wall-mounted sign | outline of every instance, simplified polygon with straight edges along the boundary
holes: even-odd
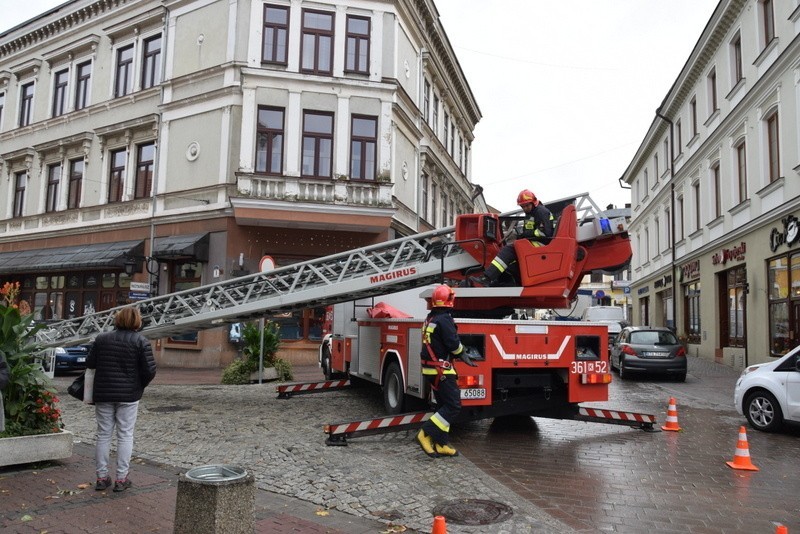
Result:
[[[770,248],[772,252],[776,252],[779,246],[784,244],[787,246],[792,246],[800,237],[800,222],[794,215],[790,215],[783,218],[782,221],[784,227],[782,231],[777,228],[772,228],[770,235]]]
[[[681,276],[680,280],[684,281],[696,279],[700,277],[700,265],[699,260],[695,260],[684,264],[681,268]]]
[[[746,246],[746,242],[741,242],[739,245],[732,248],[725,248],[716,253],[712,257],[712,263],[716,265],[720,264],[724,265],[729,261],[743,261],[745,258]]]
[[[646,294],[649,292],[649,286],[645,286],[640,288],[637,290],[637,295],[641,295]]]
[[[654,286],[656,289],[664,287],[671,284],[672,280],[672,275],[665,275],[665,276],[661,278],[654,281]]]

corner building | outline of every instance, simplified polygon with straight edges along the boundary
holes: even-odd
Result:
[[[633,214],[631,232],[634,253],[632,264],[633,323],[674,326],[691,353],[738,369],[777,358],[800,343],[800,254],[797,223],[800,216],[800,118],[797,111],[800,98],[800,5],[793,0],[724,0],[719,3],[675,82],[661,103],[646,136],[622,178],[631,187]]]
[[[23,302],[39,320],[56,320],[104,310],[153,295],[178,291],[254,272],[267,265],[283,266],[452,224],[456,214],[487,210],[483,198],[470,181],[471,146],[480,111],[430,0],[369,1],[241,0],[72,0],[0,35],[0,283],[20,281]],[[159,365],[207,367],[227,365],[237,354],[226,327],[154,341]],[[315,361],[325,310],[312,308],[269,318],[281,325],[282,356],[294,362]]]

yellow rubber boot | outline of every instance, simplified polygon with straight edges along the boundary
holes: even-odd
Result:
[[[418,433],[416,438],[422,449],[428,456],[434,458],[438,456],[434,449],[434,444],[431,437],[426,434],[422,429]]]
[[[440,456],[458,456],[458,451],[449,444],[443,445],[435,444],[435,452]]]

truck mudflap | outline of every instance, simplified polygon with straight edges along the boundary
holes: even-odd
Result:
[[[324,425],[324,432],[329,435],[326,439],[326,446],[347,446],[347,438],[357,435],[362,436],[374,434],[406,430],[419,427],[432,416],[434,412],[411,412],[397,415],[351,422]]]
[[[282,384],[275,387],[279,398],[289,398],[295,395],[311,393],[315,392],[332,391],[350,387],[351,383],[349,379],[344,379],[340,380],[333,380],[317,382],[301,382]]]

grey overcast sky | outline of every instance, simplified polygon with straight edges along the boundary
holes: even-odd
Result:
[[[503,212],[513,209],[518,191],[527,187],[546,201],[588,191],[600,206],[630,202],[629,190],[620,188],[618,180],[632,158],[653,119],[656,110],[685,63],[718,2],[714,0],[435,0],[442,22],[484,117],[476,128],[472,157],[472,179],[484,187],[486,201]],[[0,33],[64,2],[61,0],[0,0]]]

